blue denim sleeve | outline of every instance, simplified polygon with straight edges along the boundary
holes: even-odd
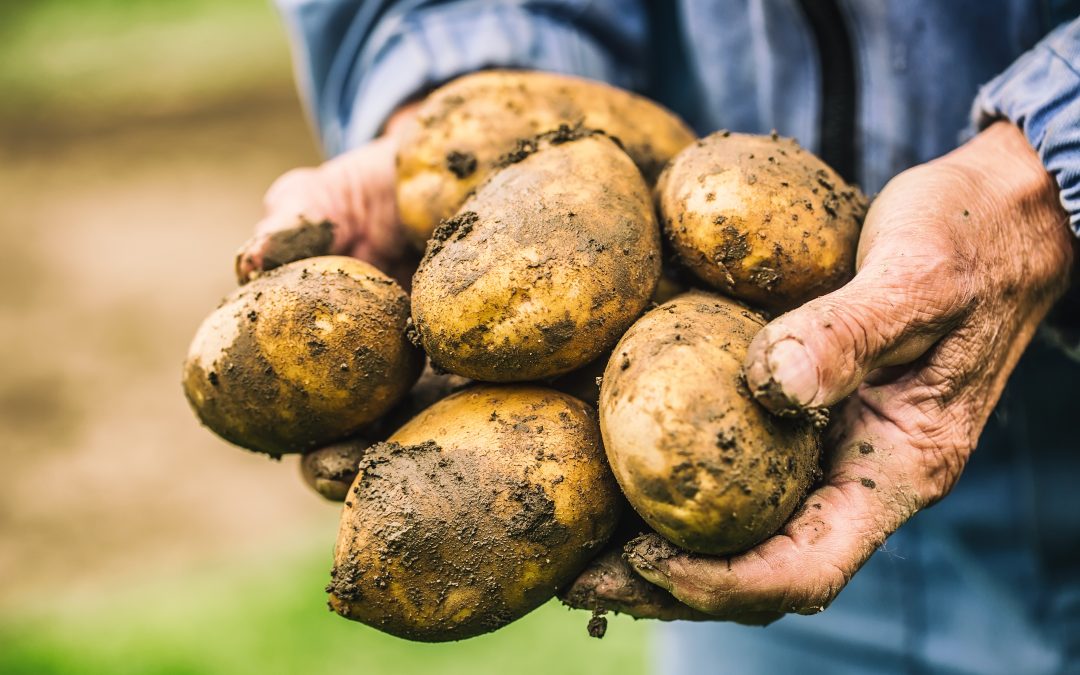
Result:
[[[1058,27],[999,76],[981,88],[974,103],[972,116],[975,128],[980,129],[1001,118],[1009,119],[1021,129],[1059,186],[1061,202],[1068,214],[1073,231],[1080,236],[1080,18]]]
[[[649,27],[639,0],[397,0],[276,0],[292,44],[297,81],[310,119],[318,130],[325,152],[332,156],[371,140],[396,107],[427,90],[461,74],[488,67],[530,68],[579,75],[634,89],[643,86]]]

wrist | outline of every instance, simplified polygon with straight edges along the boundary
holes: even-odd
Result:
[[[969,210],[973,213],[987,209],[996,217],[1008,216],[1003,224],[1008,227],[1021,227],[1035,235],[1057,242],[1062,242],[1061,232],[1067,232],[1068,216],[1061,204],[1058,186],[1020,129],[1008,121],[999,121],[992,124],[965,144],[935,162],[961,172],[977,197]]]

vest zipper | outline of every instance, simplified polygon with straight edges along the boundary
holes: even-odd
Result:
[[[821,101],[819,131],[819,152],[822,159],[835,169],[845,180],[854,181],[856,177],[856,149],[855,144],[857,101],[855,63],[849,31],[837,0],[799,0],[799,4],[813,32],[818,49],[821,85]]]

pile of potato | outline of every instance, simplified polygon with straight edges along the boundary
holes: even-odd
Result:
[[[430,94],[398,155],[398,199],[403,225],[425,254],[413,279],[412,300],[396,282],[364,262],[339,256],[302,259],[274,269],[231,294],[198,330],[184,368],[184,389],[201,422],[232,443],[273,456],[300,452],[303,478],[324,497],[344,502],[329,592],[330,606],[342,615],[405,638],[428,641],[456,640],[492,631],[531,611],[572,582],[609,541],[626,501],[655,531],[685,549],[716,555],[745,550],[774,533],[796,509],[818,472],[819,432],[810,419],[773,417],[753,400],[740,371],[749,343],[767,319],[752,307],[781,312],[837,287],[850,278],[865,198],[793,140],[718,132],[699,141],[676,116],[645,99],[598,83],[550,74],[490,71],[461,78]]]

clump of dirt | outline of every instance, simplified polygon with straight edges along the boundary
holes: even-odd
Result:
[[[607,611],[600,609],[594,609],[591,617],[587,625],[587,631],[590,636],[598,639],[602,639],[606,633],[608,625],[607,619],[604,615]]]
[[[405,335],[409,342],[415,347],[420,348],[423,346],[418,332],[411,316],[406,320]]]
[[[740,261],[750,253],[750,247],[747,238],[747,234],[741,231],[732,225],[726,225],[721,231],[723,238],[722,243],[714,253],[714,258],[718,263],[728,264]],[[727,219],[723,216],[718,216],[717,219],[723,218]]]
[[[648,569],[656,569],[659,562],[675,557],[681,553],[680,549],[656,533],[641,535],[630,540],[624,547],[624,556],[635,565]]]
[[[333,242],[333,224],[327,220],[312,222],[301,217],[298,226],[272,233],[268,238],[264,248],[262,271],[267,271],[297,260],[330,254]]]
[[[602,130],[584,127],[580,122],[575,125],[561,124],[556,128],[536,135],[532,137],[519,139],[515,143],[514,148],[498,158],[494,164],[495,168],[502,168],[520,162],[547,145],[557,145],[596,135],[607,136],[622,149],[622,145],[619,139],[609,135]]]
[[[574,337],[577,329],[577,325],[573,319],[568,317],[552,323],[539,325],[538,328],[546,344],[546,349],[550,354],[560,349]]]
[[[456,241],[465,237],[479,220],[479,215],[473,211],[464,211],[451,218],[442,220],[436,228],[429,242],[425,257],[432,258],[442,250],[446,242],[452,238]]]
[[[547,494],[542,485],[519,482],[511,489],[510,498],[521,505],[521,509],[511,517],[507,531],[508,536],[553,546],[567,542],[569,535],[566,528],[555,519],[555,503]]]
[[[477,170],[477,160],[475,155],[470,152],[464,152],[453,150],[446,155],[446,163],[447,169],[459,179],[463,179],[472,175]]]

